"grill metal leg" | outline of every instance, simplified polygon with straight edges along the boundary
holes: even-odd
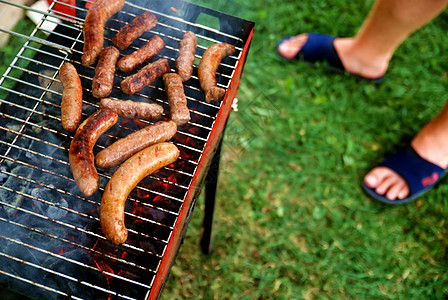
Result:
[[[222,141],[223,139],[221,138],[217,146],[215,153],[212,158],[210,168],[209,168],[205,182],[205,205],[204,209],[203,230],[203,234],[200,243],[202,251],[206,254],[210,254],[213,250],[212,232],[213,226],[213,220],[216,197],[217,186],[218,180],[220,159],[221,153]]]

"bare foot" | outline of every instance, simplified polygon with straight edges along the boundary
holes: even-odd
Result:
[[[448,133],[446,129],[446,119],[448,112],[448,106],[446,105],[440,114],[423,128],[416,136],[411,143],[412,148],[424,159],[444,169],[448,168]],[[409,196],[410,191],[406,182],[402,177],[392,170],[386,167],[381,166],[373,169],[364,177],[364,182],[369,188],[374,189],[377,194],[385,196],[389,200],[403,199]]]
[[[371,49],[367,49],[356,45],[356,41],[352,38],[336,38],[334,41],[334,47],[346,71],[361,76],[361,77],[374,79],[382,77],[387,72],[390,57],[379,56],[377,57],[373,57],[376,53],[371,51]],[[293,59],[305,44],[308,38],[308,34],[304,33],[290,38],[282,42],[278,47],[278,53],[282,56],[288,59]]]
[[[392,200],[402,199],[406,198],[409,194],[409,188],[405,180],[399,175],[395,172],[388,168],[380,166],[373,169],[364,177],[364,182],[368,188],[374,189],[377,194],[385,196],[389,200],[394,201]]]
[[[288,39],[282,42],[278,47],[278,51],[280,55],[288,59],[293,59],[305,44],[308,38],[308,34],[302,34],[295,36]]]

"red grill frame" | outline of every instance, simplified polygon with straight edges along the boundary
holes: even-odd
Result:
[[[246,60],[249,49],[250,43],[246,43],[231,82],[230,87],[227,91],[223,101],[224,101],[219,112],[210,136],[209,143],[207,144],[198,167],[199,170],[193,178],[191,186],[202,186],[205,178],[206,171],[209,170],[212,157],[217,149],[218,142],[222,137],[222,133],[230,113],[232,104],[237,94],[242,74],[244,64]],[[180,215],[172,233],[172,237],[166,249],[167,254],[163,258],[158,272],[155,277],[153,286],[148,299],[154,299],[160,292],[179,247],[185,228],[185,222],[191,209],[194,200],[198,195],[195,194],[195,189],[190,189],[187,194],[186,199],[186,204],[180,213]],[[248,41],[253,38],[253,27],[249,34]]]

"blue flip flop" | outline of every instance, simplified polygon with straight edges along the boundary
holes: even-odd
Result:
[[[326,62],[328,67],[333,70],[341,72],[346,72],[346,71],[335,49],[333,44],[335,37],[330,35],[315,33],[309,33],[308,38],[306,42],[302,48],[297,54],[294,58],[286,60],[292,61],[303,60],[306,62],[313,64],[317,62]],[[382,82],[383,76],[373,79],[364,77],[347,72],[352,76],[363,80],[372,81],[377,83]],[[277,51],[280,44],[286,40],[292,38],[292,36],[287,36],[279,41],[277,44]]]
[[[411,146],[407,146],[382,162],[379,166],[384,166],[393,170],[401,176],[407,183],[411,192],[408,197],[403,199],[391,200],[387,199],[385,196],[377,194],[374,189],[369,188],[363,181],[362,186],[367,193],[376,200],[388,204],[397,205],[407,203],[414,200],[429,190],[448,173],[448,169],[443,169],[419,156]]]

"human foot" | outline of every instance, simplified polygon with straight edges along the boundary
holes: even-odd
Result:
[[[295,59],[301,55],[305,61],[313,62],[320,61],[327,61],[333,67],[367,79],[377,80],[382,78],[388,69],[389,57],[378,56],[372,57],[376,54],[369,49],[365,49],[361,46],[358,46],[353,38],[337,38],[327,35],[311,33],[309,34],[305,33],[295,36],[286,38],[280,41],[277,47],[278,54],[289,60]]]
[[[408,202],[425,192],[435,184],[444,174],[448,172],[448,143],[445,138],[441,138],[444,132],[440,130],[440,116],[423,128],[411,143],[411,147],[406,148],[397,153],[383,162],[382,165],[371,170],[364,178],[364,185],[370,190],[367,190],[372,196],[381,201],[385,200],[399,202]],[[380,196],[375,196],[374,193]]]

